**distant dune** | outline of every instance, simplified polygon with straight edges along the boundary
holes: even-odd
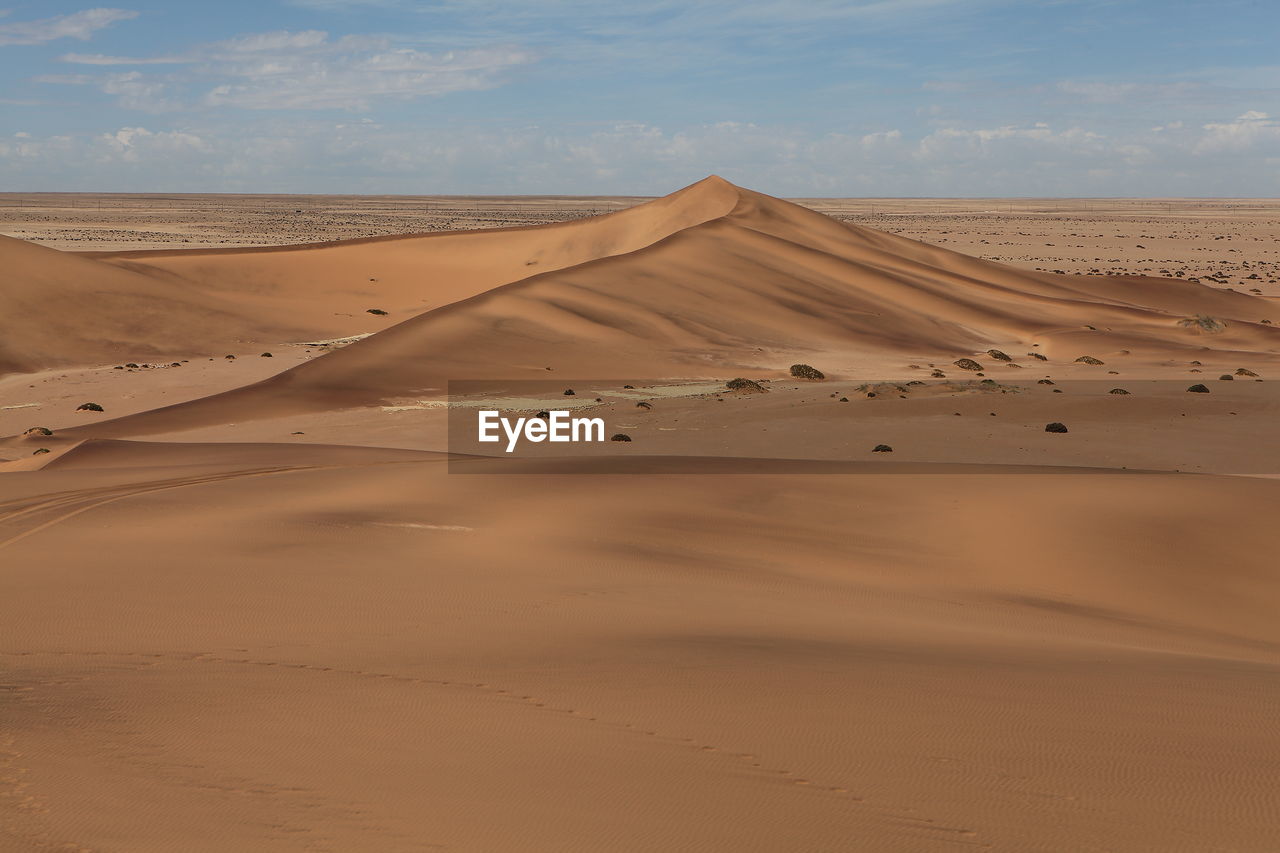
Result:
[[[548,369],[579,377],[773,375],[796,359],[852,364],[894,353],[930,353],[947,360],[1009,342],[1069,360],[1090,348],[1125,348],[1149,358],[1176,358],[1205,345],[1178,322],[1199,313],[1230,321],[1213,348],[1245,355],[1276,351],[1280,329],[1259,322],[1280,314],[1272,301],[1181,280],[1058,275],[1020,270],[835,220],[712,177],[662,199],[609,215],[554,225],[251,250],[135,252],[100,256],[97,264],[135,274],[142,283],[164,278],[190,295],[254,306],[261,315],[302,324],[314,335],[376,330],[388,322],[370,322],[367,307],[388,311],[395,324],[366,339],[247,388],[114,423],[94,424],[93,436],[126,436],[305,411],[341,408],[442,391],[448,379],[539,377]]]

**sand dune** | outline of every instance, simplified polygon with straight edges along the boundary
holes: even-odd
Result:
[[[1273,433],[1280,340],[1272,301],[1169,279],[1064,276],[1019,270],[834,220],[712,178],[657,201],[599,218],[531,228],[369,240],[279,249],[76,255],[0,240],[15,277],[6,292],[4,371],[26,371],[1,382],[4,424],[48,424],[0,445],[0,786],[0,849],[19,851],[776,851],[1274,851],[1280,588]],[[782,376],[796,360],[821,365],[827,382],[776,381],[761,395],[617,396],[599,407],[637,440],[543,459],[447,454],[438,396],[450,378],[540,379],[558,395],[562,378]],[[148,352],[179,355],[374,332],[345,347],[131,372],[103,366]],[[956,385],[857,393],[864,379],[921,379],[960,356],[976,356],[1009,388]],[[1179,323],[1197,313],[1225,322],[1219,331]],[[983,354],[995,346],[1024,363],[1021,372]],[[84,398],[108,403],[102,415],[74,411]],[[1047,420],[1070,421],[1069,434],[1045,434]],[[1212,394],[1187,394],[1188,381],[1213,383]]]
[[[688,196],[677,195],[584,223],[368,240],[280,248],[103,253],[65,253],[0,236],[0,262],[6,266],[6,286],[0,296],[4,337],[0,374],[62,365],[147,360],[168,354],[218,354],[250,344],[343,336],[371,332],[409,316],[529,275],[635,249],[720,213],[733,202],[731,189]]]
[[[0,795],[29,802],[4,814],[12,850],[60,842],[127,850],[423,850],[873,850],[993,849],[1267,850],[1273,838],[1275,750],[1264,748],[1275,713],[1279,591],[1270,556],[1280,544],[1268,519],[1277,484],[1228,478],[1051,474],[1014,479],[978,474],[889,474],[854,465],[848,477],[784,474],[596,477],[552,461],[523,476],[449,476],[440,462],[347,457],[324,466],[261,465],[254,448],[89,444],[46,471],[0,479],[8,601],[0,641],[12,694],[0,755],[11,779]]]
[[[376,255],[383,271],[404,288],[425,263],[452,283],[435,292],[447,304],[419,314],[364,340],[251,386],[192,403],[78,430],[77,434],[128,436],[301,412],[367,405],[408,396],[443,392],[448,379],[545,377],[547,369],[574,376],[723,377],[727,374],[777,375],[795,361],[820,360],[834,375],[862,369],[889,354],[932,357],[944,362],[995,346],[1031,349],[1068,362],[1081,355],[1126,349],[1144,358],[1191,358],[1206,342],[1178,322],[1199,313],[1226,320],[1226,330],[1213,339],[1215,351],[1272,357],[1280,352],[1280,328],[1259,322],[1280,313],[1269,300],[1179,280],[1069,276],[1028,272],[829,219],[805,208],[738,188],[714,176],[654,203],[593,220],[509,231],[361,242],[312,249],[260,250],[222,254],[138,253],[137,257],[195,278],[256,281],[276,264],[313,283]],[[518,259],[536,256],[561,269],[533,274]],[[465,245],[508,242],[508,252],[464,251]]]

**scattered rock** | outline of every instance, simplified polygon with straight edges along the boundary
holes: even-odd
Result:
[[[1058,422],[1053,422],[1046,425],[1045,432],[1050,433],[1060,433],[1058,434],[1068,433],[1068,429],[1065,424]]]
[[[947,376],[943,371],[934,369],[931,373],[931,377],[936,378],[944,378]]]
[[[50,429],[42,426],[36,426],[28,429],[24,431],[23,435],[31,435],[52,436],[54,432]]]
[[[90,402],[80,404],[75,411],[84,411],[103,412],[104,410],[102,406],[96,403]]]
[[[563,396],[575,396],[575,391],[572,389],[567,389],[563,392]]]
[[[383,316],[388,314],[388,312],[384,310],[376,308],[370,308],[372,309],[367,309],[367,313],[375,315]]]
[[[543,410],[536,413],[534,416],[538,418],[549,419],[550,415],[548,411]]]
[[[260,357],[265,358],[270,358],[274,355],[270,352],[263,352]]]
[[[1073,360],[1077,363],[1082,363],[1092,365],[1102,365],[1105,363],[1099,359],[1088,355],[1085,355]]]
[[[619,433],[612,436],[610,440],[614,442],[631,442],[632,440],[630,436],[623,433]]]
[[[1210,391],[1205,385],[1201,384],[1196,384],[1187,388],[1187,392],[1198,393],[1210,393]]]
[[[1131,393],[1125,389],[1121,388],[1113,388],[1107,393],[1114,395],[1128,395]]]
[[[874,447],[872,452],[893,452],[892,447],[884,444],[879,444]]]
[[[986,354],[999,361],[1012,361],[1011,357],[1002,351],[995,349],[989,349]]]
[[[962,369],[974,371],[979,371],[983,369],[982,365],[973,359],[967,358],[961,358],[952,363],[956,366]]]
[[[1230,374],[1224,374],[1219,377],[1219,381],[1233,381],[1234,377]]]
[[[140,364],[135,363],[126,363],[124,366],[131,369],[138,369]]]
[[[648,410],[652,410],[652,405],[648,402],[644,401],[640,401],[635,404],[637,408]]]
[[[237,356],[230,354],[224,356],[225,361],[226,360],[235,360]]]
[[[849,402],[849,399],[846,397],[840,397],[838,402]]]
[[[1037,381],[1037,384],[1044,385],[1052,385],[1056,384],[1052,380],[1048,379],[1041,379]]]
[[[1253,377],[1257,377],[1259,374],[1248,369],[1244,368],[1239,368],[1234,374],[1238,376]]]
[[[790,367],[790,376],[810,380],[821,380],[825,379],[825,374],[810,365],[804,364],[795,364]]]
[[[37,455],[46,454],[52,452],[47,448],[39,448],[33,451],[32,455]]]

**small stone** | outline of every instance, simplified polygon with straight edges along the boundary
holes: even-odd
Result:
[[[995,349],[989,349],[986,353],[994,359],[1001,361],[1012,361],[1011,357],[1002,351]]]
[[[388,312],[382,309],[374,308],[366,309],[369,314],[382,316],[388,314]]]
[[[270,352],[263,352],[260,357],[265,358],[272,358],[273,356],[274,355]]]
[[[1193,393],[1210,393],[1209,389],[1205,385],[1201,384],[1196,384],[1187,388],[1187,391]]]
[[[96,403],[90,402],[80,404],[75,411],[84,411],[103,412],[104,410],[102,406]]]
[[[1224,374],[1219,377],[1219,381],[1233,381],[1234,377],[1230,374]]]
[[[974,371],[979,371],[983,369],[981,364],[974,360],[966,357],[967,358],[961,358],[952,363],[962,369]]]
[[[26,435],[36,435],[49,436],[53,435],[53,431],[46,427],[38,426],[27,429],[23,434]]]
[[[612,436],[610,440],[614,442],[631,442],[632,440],[630,436],[623,433],[619,433]]]
[[[1046,425],[1045,432],[1050,433],[1068,433],[1068,428],[1062,422],[1053,422]]]
[[[884,444],[879,444],[874,447],[872,452],[893,452],[892,447]]]
[[[1121,388],[1113,388],[1107,393],[1114,395],[1128,395],[1131,393],[1125,389]]]
[[[574,396],[576,392],[572,389],[567,389],[563,392],[563,396]]]
[[[1056,384],[1052,380],[1048,379],[1041,379],[1037,381],[1037,384],[1044,385],[1052,385]]]
[[[1082,363],[1092,365],[1102,365],[1105,363],[1099,359],[1088,355],[1085,355],[1073,360],[1077,363]]]
[[[1032,352],[1028,352],[1027,355],[1038,360],[1042,361],[1046,361],[1048,360],[1047,356],[1046,356],[1041,353]]]
[[[1257,377],[1259,374],[1248,369],[1244,368],[1240,368],[1235,371],[1235,375],[1239,376],[1252,377]]]

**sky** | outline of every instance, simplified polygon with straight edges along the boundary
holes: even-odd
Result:
[[[0,6],[0,191],[661,195],[713,173],[744,186],[779,196],[903,197],[1280,197],[1280,3],[1275,0],[456,0],[114,0],[120,7],[59,0],[9,0]]]

